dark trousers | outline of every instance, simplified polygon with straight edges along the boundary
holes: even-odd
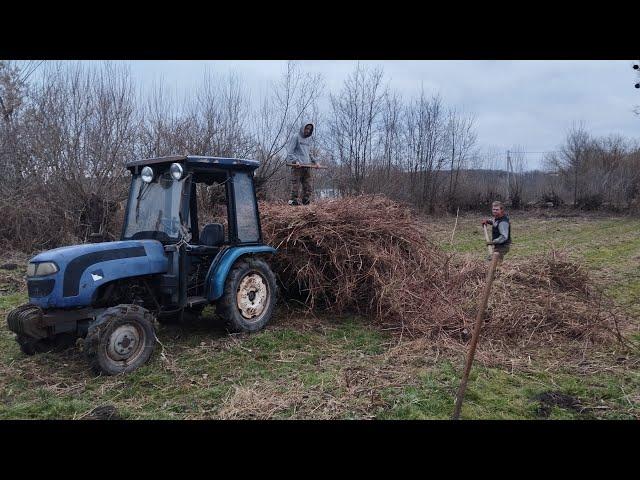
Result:
[[[500,255],[500,261],[502,261],[507,253],[508,253],[510,248],[510,244],[503,244],[501,245],[494,245],[494,252],[498,252]]]
[[[300,186],[302,186],[302,202],[307,204],[310,200],[312,195],[311,169],[302,167],[291,167],[291,200],[297,200],[299,195]]]

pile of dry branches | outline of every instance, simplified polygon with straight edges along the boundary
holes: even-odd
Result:
[[[520,343],[543,338],[550,341],[558,337],[578,340],[603,341],[616,337],[621,340],[620,324],[625,324],[626,319],[609,298],[593,284],[585,268],[569,260],[565,254],[552,251],[525,261],[506,261],[500,269],[493,287],[486,332],[494,336],[508,338]],[[467,291],[472,292],[482,287],[476,282],[471,282]]]
[[[262,204],[261,209],[263,232],[267,241],[279,250],[274,259],[274,268],[288,297],[302,300],[308,307],[327,309],[335,313],[353,312],[373,315],[379,319],[412,311],[411,303],[422,301],[433,290],[425,287],[439,281],[444,261],[437,248],[417,226],[409,210],[382,197],[362,196],[322,202],[306,207],[288,208],[278,204]],[[400,308],[397,302],[404,302]]]
[[[339,314],[356,313],[373,319],[388,328],[464,342],[469,338],[477,302],[486,272],[487,263],[444,253],[429,237],[429,227],[411,214],[408,208],[380,196],[361,196],[319,202],[310,206],[293,208],[277,204],[262,203],[263,232],[268,243],[278,248],[273,265],[285,297],[292,302],[302,302],[307,308]],[[572,339],[583,338],[598,340],[615,336],[617,316],[604,296],[594,291],[585,269],[552,252],[523,262],[506,261],[499,269],[489,305],[485,333],[494,338],[518,343],[553,339],[554,335]]]

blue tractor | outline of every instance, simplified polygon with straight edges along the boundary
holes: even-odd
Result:
[[[156,343],[155,322],[178,322],[199,315],[207,305],[214,305],[230,331],[251,332],[261,329],[270,319],[276,302],[277,290],[275,277],[266,260],[276,250],[263,242],[254,184],[254,172],[260,162],[251,160],[198,156],[170,156],[131,162],[125,165],[132,175],[123,228],[120,241],[84,244],[45,251],[30,260],[27,271],[29,303],[16,308],[7,315],[8,325],[24,353],[29,354],[45,351],[82,339],[83,348],[94,370],[110,375],[131,372],[150,358]],[[203,195],[196,193],[206,186],[218,185],[220,201],[226,206],[226,223],[210,223],[199,227],[198,204]]]

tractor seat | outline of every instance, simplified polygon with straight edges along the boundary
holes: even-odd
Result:
[[[205,225],[200,233],[199,240],[199,245],[190,245],[190,253],[198,255],[209,255],[217,253],[220,247],[224,242],[224,225],[217,223]]]

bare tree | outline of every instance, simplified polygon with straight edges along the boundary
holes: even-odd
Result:
[[[448,114],[447,135],[447,145],[449,153],[449,184],[447,201],[451,207],[455,202],[460,172],[463,168],[467,168],[473,150],[477,141],[477,136],[475,132],[475,118],[471,115],[465,115],[459,114],[455,109],[451,109]]]
[[[382,106],[382,101],[385,93],[381,91],[382,85],[383,69],[368,70],[358,64],[355,70],[347,77],[340,92],[335,95],[331,94],[330,99],[332,111],[329,126],[332,147],[339,162],[346,170],[348,177],[346,188],[350,193],[359,193],[363,191],[364,183],[371,161],[374,155],[373,149],[379,130],[377,122]]]
[[[401,96],[395,91],[387,90],[384,95],[384,108],[382,114],[382,126],[383,130],[382,145],[382,157],[386,174],[390,175],[392,167],[396,166],[400,163],[401,147],[401,134],[402,110],[403,106]]]
[[[222,78],[206,75],[202,83],[196,92],[195,99],[191,104],[188,124],[192,126],[189,132],[187,146],[195,154],[245,158],[254,155],[254,141],[249,129],[251,115],[250,102],[250,97],[238,75],[232,73]]]
[[[514,147],[507,153],[508,169],[507,175],[508,175],[507,187],[509,199],[513,208],[518,209],[522,206],[524,185],[525,180],[524,173],[526,161],[523,147]]]
[[[136,148],[136,156],[142,158],[185,153],[184,146],[179,146],[173,134],[177,129],[177,119],[174,111],[175,99],[164,83],[153,84],[152,91],[141,100],[141,104],[139,108],[140,126]]]
[[[31,241],[44,242],[59,241],[61,233],[84,239],[91,232],[104,232],[114,203],[123,196],[123,161],[132,156],[136,135],[134,90],[127,69],[106,64],[100,69],[85,68],[78,63],[65,67],[55,64],[45,69],[40,81],[31,87],[28,101],[21,119],[22,147],[12,160],[19,172],[10,189],[3,192],[3,199],[9,203],[8,208],[29,210],[37,216],[23,218],[8,210],[6,214],[15,218],[13,233],[20,237],[20,232],[31,231]]]
[[[317,123],[312,150],[315,157],[331,168],[316,173],[317,186],[344,193],[381,193],[432,212],[437,205],[474,209],[496,199],[510,199],[514,208],[530,199],[569,203],[582,208],[640,209],[640,143],[617,135],[593,137],[583,125],[574,125],[560,149],[546,159],[551,172],[525,172],[524,148],[516,147],[510,154],[512,168],[504,169],[504,150],[478,150],[474,117],[447,107],[440,96],[421,91],[417,97],[404,99],[383,80],[383,70],[356,66],[338,91],[328,93],[329,109],[319,110],[324,85],[321,76],[305,73],[296,62],[288,62],[281,78],[254,101],[240,76],[206,73],[198,87],[179,96],[161,82],[149,93],[137,92],[128,70],[108,62],[94,68],[80,63],[0,61],[0,215],[3,219],[0,241],[28,250],[85,240],[90,232],[116,232],[119,227],[112,205],[125,199],[127,187],[123,164],[128,159],[177,154],[198,154],[254,158],[262,162],[255,179],[262,193],[277,198],[287,189],[284,146],[305,120]],[[217,205],[220,199],[214,188],[197,189],[203,205]],[[204,207],[204,214],[218,214]]]
[[[262,185],[270,181],[279,171],[282,178],[284,174],[285,153],[284,149],[291,136],[296,134],[302,123],[318,117],[316,102],[322,93],[324,86],[322,77],[318,74],[313,75],[302,71],[298,63],[289,61],[280,79],[272,84],[270,89],[260,106],[254,122],[256,157],[262,162],[256,177],[258,185]]]
[[[422,90],[420,96],[406,107],[405,120],[405,134],[407,149],[407,158],[409,170],[413,172],[411,183],[412,190],[419,200],[418,204],[430,211],[434,210],[436,197],[442,176],[441,171],[446,163],[445,153],[446,137],[446,127],[441,96],[437,95],[427,98]]]
[[[21,143],[19,139],[21,131],[17,117],[24,112],[24,106],[27,94],[22,72],[18,66],[10,62],[0,60],[0,165],[4,173],[0,182],[12,181],[18,173],[17,162],[19,156],[18,151]]]
[[[588,159],[588,152],[591,146],[591,137],[582,123],[572,125],[567,135],[565,143],[561,148],[560,152],[551,154],[547,159],[548,165],[563,176],[568,185],[571,185],[573,193],[573,206],[578,207],[578,197],[583,185],[585,169]]]
[[[0,112],[5,123],[9,123],[17,110],[20,108],[24,100],[25,83],[21,69],[14,63],[6,61],[0,61]]]

